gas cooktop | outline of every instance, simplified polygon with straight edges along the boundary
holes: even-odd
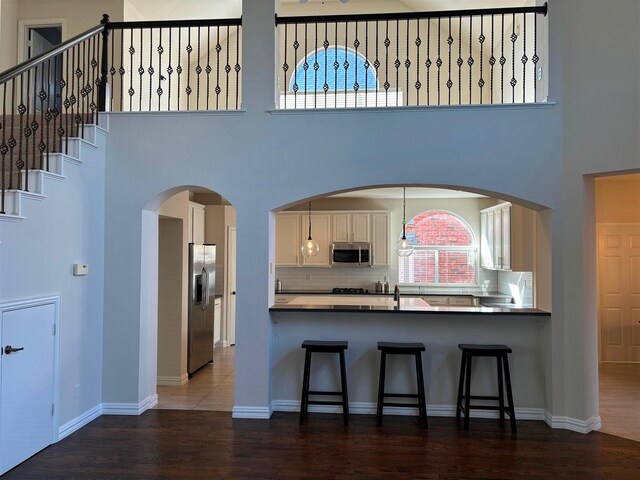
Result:
[[[332,291],[333,294],[363,294],[368,293],[368,290],[366,290],[362,288],[333,288]]]

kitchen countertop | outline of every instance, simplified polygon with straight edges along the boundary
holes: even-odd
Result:
[[[370,302],[364,303],[353,296],[350,300],[339,295],[335,295],[330,298],[320,298],[314,302],[313,298],[302,296],[287,304],[278,304],[269,308],[269,312],[364,312],[410,314],[470,314],[474,315],[481,314],[533,316],[549,316],[550,312],[534,308],[511,308],[476,306],[472,307],[450,306],[431,306],[426,302],[418,298],[402,297],[399,309],[393,300],[385,298],[377,302]]]
[[[454,292],[415,292],[407,293],[401,292],[401,295],[405,297],[443,296],[471,296],[477,298],[503,298],[508,299],[512,298],[511,295],[498,292]],[[349,294],[335,294],[330,291],[309,291],[287,290],[289,291],[276,292],[275,295],[324,295],[347,296],[361,296],[365,295],[374,296],[393,296],[393,292],[387,293],[369,291],[365,293]]]

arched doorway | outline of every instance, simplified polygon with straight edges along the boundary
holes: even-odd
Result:
[[[147,214],[157,219],[156,227],[148,227],[142,249],[149,251],[149,258],[152,262],[157,247],[157,299],[156,348],[157,368],[155,379],[152,374],[146,381],[156,383],[158,399],[156,408],[231,411],[233,406],[235,338],[235,241],[236,215],[235,208],[222,196],[206,188],[194,187],[178,187],[162,194]]]

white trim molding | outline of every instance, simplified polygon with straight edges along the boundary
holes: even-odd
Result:
[[[143,413],[147,410],[157,405],[158,401],[158,395],[154,394],[137,403],[102,403],[102,414],[107,415],[139,415]]]
[[[516,420],[533,420],[544,421],[546,418],[546,413],[544,409],[538,408],[516,408]],[[349,408],[350,414],[356,414],[371,415],[376,414],[378,404],[370,402],[349,402]],[[456,409],[456,405],[427,405],[427,415],[434,417],[455,417]],[[295,412],[299,412],[300,408],[300,401],[296,400],[278,400],[271,403],[273,411]],[[385,407],[383,413],[391,415],[418,416],[417,408],[406,407]],[[309,405],[309,412],[320,413],[334,413],[338,414],[342,413],[342,406]],[[492,411],[488,411],[477,410],[471,412],[471,418],[489,418],[487,419],[499,418],[498,412]]]
[[[188,382],[188,374],[186,373],[181,376],[157,376],[157,385],[162,386],[182,386]]]
[[[78,416],[70,421],[59,427],[58,434],[58,441],[60,441],[102,415],[102,404],[99,404]]]
[[[594,416],[586,420],[580,420],[575,418],[564,416],[552,416],[549,412],[545,412],[545,416],[544,420],[551,428],[558,429],[564,429],[584,434],[588,433],[595,430],[599,430],[601,427],[601,421],[600,416]]]
[[[266,406],[234,406],[232,413],[232,418],[243,419],[262,419],[269,420],[274,411],[273,403],[272,405]]]

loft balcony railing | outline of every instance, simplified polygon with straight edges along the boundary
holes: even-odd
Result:
[[[99,112],[111,111],[132,112],[150,111],[237,110],[241,101],[241,19],[168,21],[111,23],[105,14],[101,24],[37,57],[0,74],[0,214],[5,214],[6,192],[12,190],[30,191],[30,170],[51,170],[51,153],[69,153],[69,138],[84,137],[87,124],[98,124]]]
[[[276,17],[282,62],[279,76],[280,88],[280,109],[370,107],[527,103],[538,102],[537,85],[541,58],[538,35],[539,17],[548,14],[545,6],[383,14]]]

